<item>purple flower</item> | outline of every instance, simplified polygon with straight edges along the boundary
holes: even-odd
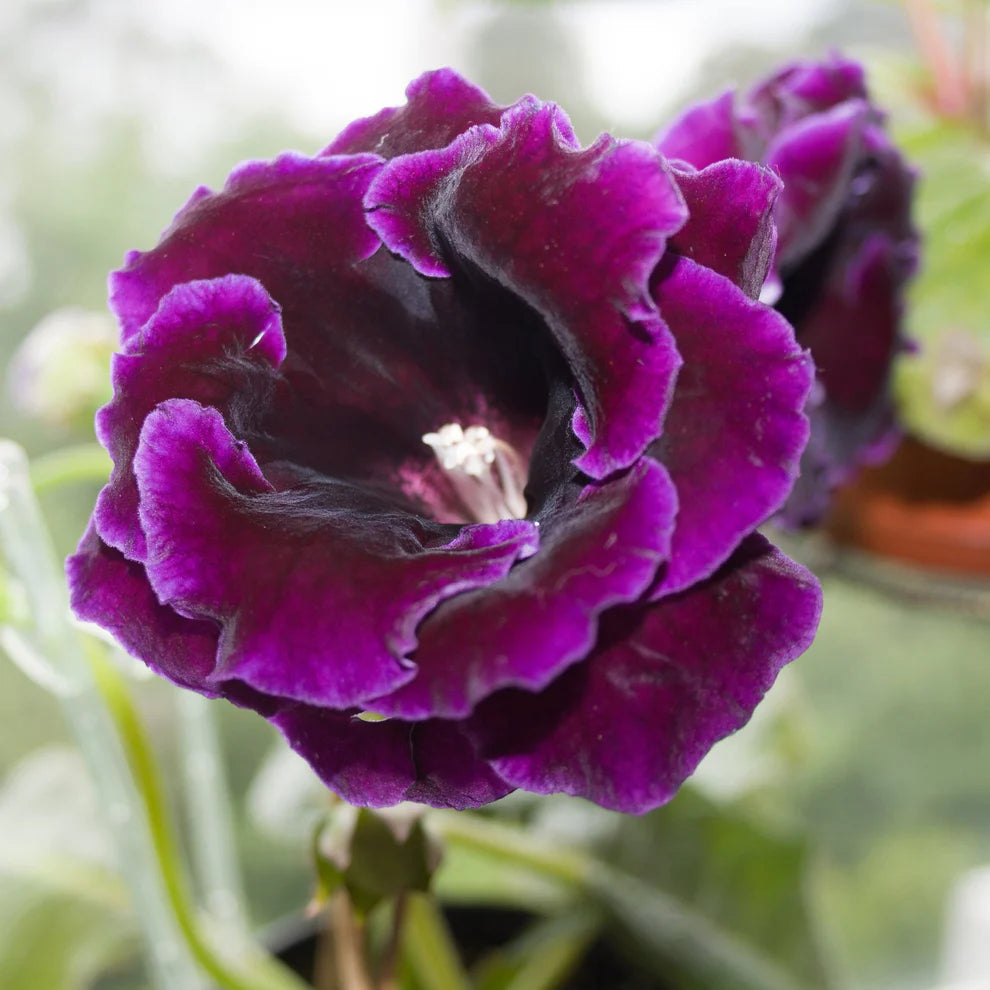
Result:
[[[480,805],[517,788],[578,794],[612,808],[639,812],[667,800],[715,741],[743,724],[783,664],[807,648],[821,605],[816,581],[753,531],[785,501],[809,430],[803,412],[813,370],[785,320],[755,299],[770,255],[770,213],[779,182],[759,165],[728,161],[679,185],[660,154],[648,144],[603,137],[582,151],[562,110],[529,97],[503,109],[449,70],[424,75],[408,88],[408,104],[356,122],[315,159],[293,154],[238,167],[222,191],[197,190],[153,251],[130,254],[110,283],[123,346],[113,363],[114,399],[98,415],[97,428],[116,465],[68,571],[76,612],[106,628],[154,670],[185,687],[255,709],[273,721],[328,785],[353,803],[380,806],[407,799],[453,808]]]
[[[834,54],[824,61],[790,64],[741,95],[728,91],[711,101],[693,106],[657,137],[656,146],[668,156],[701,170],[722,159],[739,158],[765,164],[784,180],[774,213],[778,236],[771,274],[763,296],[794,324],[798,341],[810,349],[818,369],[818,385],[811,403],[812,436],[802,462],[801,477],[780,518],[791,525],[814,524],[827,509],[830,490],[846,479],[859,464],[882,462],[892,451],[898,438],[890,387],[891,360],[906,345],[901,332],[903,287],[918,265],[918,237],[909,217],[915,176],[884,131],[884,115],[870,103],[861,66]]]

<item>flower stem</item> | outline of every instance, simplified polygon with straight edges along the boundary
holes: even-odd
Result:
[[[772,959],[673,896],[589,854],[575,850],[563,850],[540,841],[526,831],[466,813],[435,812],[427,821],[448,842],[489,855],[502,864],[514,862],[547,878],[559,881],[580,899],[598,906],[635,938],[640,951],[659,960],[676,960],[713,986],[731,985],[756,990],[798,990],[798,983]]]
[[[302,990],[303,984],[286,969],[269,957],[259,956],[246,961],[251,970],[235,969],[218,955],[201,929],[182,869],[176,839],[168,818],[163,787],[149,741],[121,676],[102,654],[94,651],[91,659],[96,683],[113,718],[144,804],[159,869],[176,922],[192,955],[208,975],[227,990]]]
[[[408,893],[407,898],[404,946],[404,955],[414,971],[417,982],[424,990],[470,990],[471,984],[462,964],[443,916],[435,899],[430,894]]]
[[[164,892],[142,807],[113,723],[94,684],[85,649],[98,647],[70,625],[64,578],[30,482],[27,457],[18,445],[0,438],[0,553],[25,591],[31,619],[31,628],[0,626],[0,645],[29,677],[57,698],[89,770],[123,876],[128,885],[153,984],[163,990],[180,987],[198,990],[202,985],[201,973],[183,943]]]
[[[560,849],[538,841],[517,829],[477,816],[463,813],[435,812],[429,816],[428,822],[444,839],[458,845],[516,863],[531,869],[538,874],[563,882],[568,887],[581,888],[588,882],[590,869],[587,857],[576,851]]]
[[[248,922],[244,896],[236,855],[237,848],[230,808],[229,792],[212,702],[190,691],[176,692],[179,723],[179,745],[186,792],[193,864],[201,898],[207,910],[223,929],[239,940],[247,938]]]
[[[375,990],[367,966],[363,926],[357,920],[350,897],[345,888],[341,887],[330,896],[329,909],[337,983],[341,990]]]
[[[378,990],[399,990],[398,969],[405,923],[408,893],[403,891],[396,896],[393,906],[389,937],[382,956],[378,979]]]

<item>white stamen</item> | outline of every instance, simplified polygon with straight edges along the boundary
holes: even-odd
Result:
[[[508,444],[492,435],[485,426],[473,425],[463,429],[459,423],[449,423],[422,437],[423,442],[432,448],[451,485],[473,522],[494,522],[508,518],[525,518],[527,507],[523,494],[526,478],[526,466],[519,454]]]

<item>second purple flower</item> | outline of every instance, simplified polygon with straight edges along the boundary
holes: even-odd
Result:
[[[917,267],[920,239],[910,220],[914,177],[885,130],[883,114],[870,102],[861,65],[835,54],[826,60],[789,64],[743,93],[729,92],[688,109],[656,138],[656,146],[671,158],[701,169],[724,158],[742,158],[763,163],[784,181],[775,211],[778,239],[764,297],[794,324],[799,342],[810,349],[818,370],[818,386],[809,408],[813,427],[798,483],[780,518],[793,526],[817,522],[828,508],[830,491],[860,465],[885,460],[899,437],[890,389],[891,361],[906,346],[901,329],[904,286]]]

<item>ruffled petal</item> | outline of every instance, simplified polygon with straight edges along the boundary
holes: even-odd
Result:
[[[586,655],[595,642],[599,615],[611,606],[636,600],[653,580],[660,565],[667,557],[677,502],[669,477],[657,463],[644,458],[624,477],[587,488],[575,506],[555,517],[541,534],[541,550],[497,584],[453,598],[430,615],[418,631],[418,646],[413,658],[417,666],[416,677],[393,694],[369,703],[376,712],[414,719],[465,716],[482,699],[501,687],[542,688],[563,670]]]
[[[422,74],[406,88],[407,105],[387,108],[374,115],[354,121],[324,150],[323,155],[371,152],[386,159],[409,153],[442,147],[476,124],[497,124],[504,108],[494,104],[486,94],[448,67]]]
[[[145,539],[137,518],[138,494],[131,464],[144,418],[160,402],[170,398],[188,398],[218,408],[241,435],[263,414],[273,393],[277,370],[285,356],[285,344],[278,307],[257,281],[246,276],[232,275],[211,280],[187,282],[170,290],[146,325],[130,339],[124,354],[115,355],[112,366],[114,399],[97,413],[96,433],[114,460],[114,471],[100,494],[94,516],[100,537],[130,559],[143,560],[146,552]]]
[[[90,523],[75,554],[69,557],[66,564],[71,606],[78,618],[95,623],[112,634],[129,653],[146,663],[155,672],[180,685],[211,697],[218,694],[217,688],[206,684],[214,668],[220,630],[215,623],[185,618],[157,600],[141,564],[127,559],[117,550],[103,543]]]
[[[735,159],[715,163],[699,171],[675,170],[675,176],[689,211],[688,222],[670,239],[671,248],[733,281],[751,298],[758,298],[773,259],[776,241],[773,211],[782,184],[773,172],[756,164]]]
[[[815,306],[808,310],[801,324],[801,343],[812,350],[830,404],[851,412],[865,411],[886,387],[898,343],[897,337],[901,307],[899,287],[895,280],[897,262],[895,247],[885,235],[878,233],[866,240],[847,263],[834,265],[819,292]]]
[[[234,272],[256,277],[283,308],[286,330],[323,322],[325,314],[312,311],[312,301],[321,299],[320,285],[335,271],[372,255],[380,242],[365,222],[361,199],[382,162],[374,155],[338,156],[314,159],[288,152],[269,162],[253,161],[236,168],[219,194],[202,187],[194,193],[152,251],[128,253],[124,267],[110,276],[110,304],[120,323],[123,342],[126,346],[156,310],[162,298],[176,285],[196,279],[216,278]]]
[[[345,712],[336,712],[310,706],[292,705],[271,718],[286,737],[292,748],[305,758],[328,787],[354,806],[385,807],[404,801],[415,801],[441,808],[465,809],[489,803],[514,790],[478,757],[458,723],[436,720],[411,723],[397,720],[366,721]]]
[[[149,544],[145,570],[159,599],[187,616],[212,619],[222,627],[214,685],[233,679],[272,695],[335,708],[354,707],[399,686],[415,674],[406,657],[415,648],[415,626],[444,598],[499,580],[519,557],[534,552],[539,542],[534,524],[519,520],[458,528],[428,523],[346,483],[329,481],[275,493],[244,444],[233,437],[217,412],[187,400],[173,400],[161,404],[146,418],[134,464],[141,500],[139,516]]]
[[[853,99],[821,113],[808,116],[778,134],[768,147],[763,161],[783,179],[784,186],[775,211],[778,233],[777,266],[783,268],[805,255],[825,239],[846,204],[850,182],[863,152],[863,133],[871,114],[869,104]]]
[[[659,433],[679,361],[671,339],[648,293],[648,280],[670,237],[687,219],[683,201],[661,157],[646,144],[602,138],[587,150],[579,150],[562,110],[527,98],[503,114],[500,129],[479,125],[444,149],[392,159],[372,185],[366,198],[370,222],[387,246],[428,276],[483,277],[512,292],[542,316],[566,358],[579,389],[588,448],[576,464],[596,479],[630,465]]]
[[[835,53],[820,61],[803,61],[787,65],[752,90],[747,96],[745,113],[751,118],[757,120],[765,132],[772,133],[813,113],[822,112],[848,100],[867,100],[865,76],[862,66]]]
[[[585,663],[573,667],[541,694],[507,690],[482,703],[467,726],[482,756],[489,758],[495,771],[511,784],[540,793],[562,792],[585,797],[611,809],[639,814],[668,801],[714,743],[744,725],[782,667],[808,647],[817,626],[821,605],[820,589],[812,574],[779,553],[759,535],[752,535],[726,567],[705,584],[655,605],[619,609],[605,615],[597,648]]]
[[[695,104],[654,138],[653,143],[667,158],[680,160],[700,169],[724,159],[743,157],[736,134],[734,115],[734,92],[729,90],[712,100]]]
[[[655,593],[670,594],[709,576],[728,558],[742,539],[782,505],[797,475],[799,459],[808,438],[808,423],[803,409],[815,375],[811,358],[796,345],[791,327],[778,313],[748,298],[729,281],[683,257],[659,268],[653,290],[684,359],[663,435],[650,452],[668,468],[677,489],[680,507],[673,539],[671,561]]]

